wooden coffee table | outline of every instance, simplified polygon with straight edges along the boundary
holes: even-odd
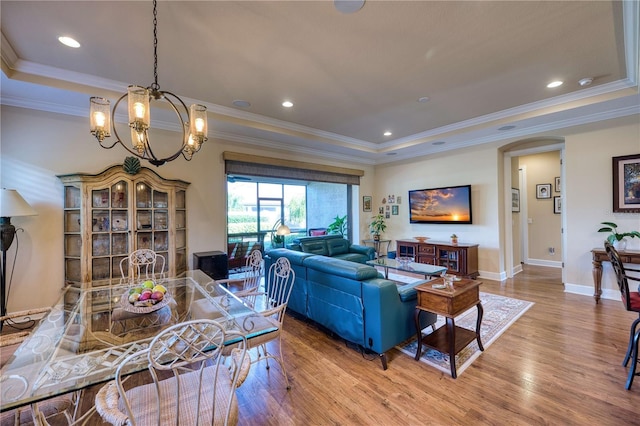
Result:
[[[417,303],[414,317],[416,326],[418,343],[415,359],[419,361],[422,351],[422,345],[432,348],[440,352],[449,354],[452,378],[457,378],[455,359],[455,355],[475,339],[481,351],[484,350],[481,340],[480,332],[483,310],[479,296],[479,288],[481,281],[462,279],[453,283],[454,288],[437,289],[432,286],[443,285],[443,279],[439,278],[415,287],[417,294]],[[428,335],[422,335],[419,316],[422,311],[427,311],[446,317],[446,324]],[[453,318],[475,305],[478,313],[475,332],[456,326]]]

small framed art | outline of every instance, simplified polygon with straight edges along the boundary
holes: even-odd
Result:
[[[366,212],[371,212],[372,210],[372,197],[370,196],[363,196],[363,211]]]
[[[515,188],[512,188],[511,192],[512,198],[512,212],[520,212],[520,193],[519,189]]]
[[[613,157],[613,212],[620,213],[640,213],[640,154],[634,154],[625,156]]]
[[[554,205],[554,214],[561,214],[561,197],[559,196],[555,196],[553,197]]]
[[[539,199],[550,199],[551,197],[551,185],[552,184],[549,183],[545,184],[537,184],[536,187],[536,198]]]
[[[398,205],[393,205],[392,208],[391,214],[394,215],[398,215]]]
[[[561,192],[560,187],[560,177],[555,177],[555,184],[554,191],[558,193]]]

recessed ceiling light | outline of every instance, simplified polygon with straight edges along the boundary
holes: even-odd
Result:
[[[431,100],[430,99],[430,98],[426,96],[422,97],[419,97],[417,101],[421,103],[425,103]]]
[[[250,102],[245,100],[234,100],[232,103],[234,106],[242,108],[247,108],[251,106]]]
[[[552,82],[547,85],[547,88],[553,88],[561,86],[564,83],[561,81],[557,80]]]
[[[291,101],[284,101],[282,104],[283,107],[290,108],[294,105],[293,104]]]
[[[390,131],[386,131],[382,134],[385,136],[391,136],[392,134],[392,132]]]
[[[436,141],[431,143],[433,144],[431,145],[443,145],[447,142],[443,141]]]
[[[513,125],[506,125],[499,128],[497,129],[500,131],[504,131],[513,129],[517,126]]]
[[[79,48],[81,46],[79,42],[74,39],[70,37],[64,36],[62,36],[58,38],[58,39],[61,43],[69,47],[75,48]]]

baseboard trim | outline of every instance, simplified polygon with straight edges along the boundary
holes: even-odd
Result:
[[[565,287],[565,292],[568,293],[577,294],[592,297],[594,296],[594,287],[567,283],[563,286]],[[602,289],[602,293],[601,298],[604,299],[616,300],[620,300],[621,296],[619,290],[609,289]]]
[[[562,262],[558,261],[554,261],[538,259],[528,259],[525,263],[530,265],[537,266],[541,266],[558,268],[562,268]]]

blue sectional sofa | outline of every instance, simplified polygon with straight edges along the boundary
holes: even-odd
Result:
[[[296,274],[295,283],[288,304],[288,309],[309,319],[328,329],[344,339],[357,344],[364,349],[379,354],[383,368],[388,368],[385,352],[416,334],[414,319],[415,308],[417,301],[415,286],[427,281],[422,280],[409,284],[399,285],[395,282],[383,278],[374,267],[342,259],[281,248],[269,251],[265,257],[265,270],[280,257],[287,257]],[[420,316],[423,328],[436,322],[435,314],[425,313]]]
[[[286,247],[292,250],[319,255],[327,256],[359,263],[364,263],[375,258],[375,251],[373,247],[368,247],[360,245],[352,244],[341,235],[337,234],[328,235],[305,237],[299,237]]]

